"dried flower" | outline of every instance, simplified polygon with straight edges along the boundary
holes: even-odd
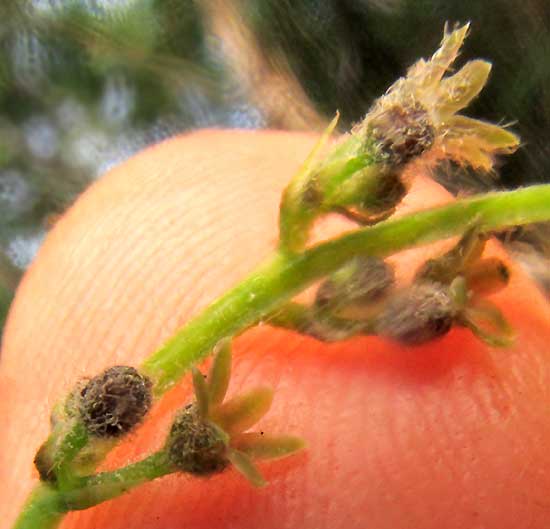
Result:
[[[408,71],[406,76],[395,82],[384,96],[378,99],[362,124],[355,128],[356,133],[371,134],[384,138],[381,142],[382,153],[386,152],[395,162],[404,162],[425,151],[429,151],[431,159],[452,159],[459,163],[469,165],[477,169],[490,170],[493,166],[495,154],[513,152],[519,145],[519,137],[502,127],[456,114],[467,106],[484,87],[491,69],[491,63],[481,60],[468,61],[455,75],[443,77],[457,57],[468,30],[469,23],[451,32],[445,29],[441,46],[429,60],[419,60]]]
[[[513,338],[513,330],[502,315],[499,309],[483,297],[505,287],[509,281],[510,271],[503,261],[495,257],[482,258],[488,235],[481,233],[478,224],[466,231],[456,245],[440,256],[427,260],[418,270],[411,286],[402,289],[392,298],[388,300],[375,318],[373,328],[376,333],[410,345],[422,343],[443,335],[455,324],[467,327],[486,343],[496,346],[508,346]]]
[[[230,463],[255,486],[262,486],[266,483],[252,459],[275,459],[285,457],[303,448],[305,444],[300,438],[289,436],[273,436],[258,432],[246,432],[265,415],[271,406],[274,391],[263,387],[257,388],[224,402],[229,382],[231,369],[231,350],[229,341],[225,341],[218,347],[207,380],[195,367],[192,372],[196,401],[186,407],[177,414],[166,443],[165,449],[172,464],[180,470],[199,476],[204,476],[223,471]]]

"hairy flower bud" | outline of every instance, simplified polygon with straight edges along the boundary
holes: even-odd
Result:
[[[429,149],[433,145],[435,138],[435,129],[425,108],[418,102],[411,105],[401,105],[395,104],[383,109],[373,117],[370,124],[374,135],[379,142],[381,153],[388,157],[390,163],[397,165],[405,164],[413,158],[420,155]]]
[[[195,404],[190,404],[178,413],[170,431],[165,449],[172,464],[180,470],[193,474],[204,476],[222,471],[230,464],[226,456],[227,448],[220,430],[204,419],[200,414]]]
[[[447,333],[451,328],[457,315],[457,308],[447,288],[437,283],[424,282],[414,284],[410,287],[397,293],[390,299],[377,317],[374,326],[376,334],[392,339],[407,345],[418,345],[439,337]]]
[[[320,309],[327,309],[333,312],[354,305],[366,305],[380,299],[393,284],[395,280],[393,268],[380,258],[374,257],[357,257],[333,274],[319,286],[316,296],[316,306]]]
[[[82,421],[90,434],[100,437],[115,437],[125,434],[141,421],[151,406],[152,400],[150,380],[138,372],[135,368],[126,366],[114,366],[89,380],[80,393],[79,411]]]

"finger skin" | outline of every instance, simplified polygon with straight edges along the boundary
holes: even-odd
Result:
[[[206,480],[173,475],[151,482],[117,499],[66,517],[62,529],[174,528],[427,529],[548,529],[550,525],[550,346],[550,309],[536,288],[513,266],[512,283],[494,298],[517,329],[517,344],[508,350],[493,350],[480,343],[468,331],[457,329],[444,338],[421,348],[407,349],[374,337],[328,345],[264,326],[250,331],[236,341],[234,371],[229,393],[269,383],[277,390],[272,410],[258,426],[262,431],[299,434],[308,441],[308,451],[285,460],[260,465],[270,486],[254,490],[233,470]],[[48,410],[80,377],[92,375],[107,366],[124,363],[136,365],[158,347],[194,314],[252,270],[275,247],[278,198],[283,187],[313,145],[315,138],[296,134],[206,131],[171,140],[139,154],[100,180],[85,193],[53,229],[19,288],[5,331],[0,368],[0,410],[4,426],[0,440],[0,517],[9,528],[37,477],[31,463],[35,451],[48,432]],[[103,468],[116,468],[161,447],[175,409],[189,400],[190,382],[188,377],[155,407],[149,420],[109,456]],[[417,178],[403,210],[449,199],[433,184]],[[411,275],[423,252],[406,252],[398,259],[402,275]],[[493,244],[490,252],[503,253]]]

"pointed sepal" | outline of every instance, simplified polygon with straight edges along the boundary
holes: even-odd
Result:
[[[502,348],[511,346],[515,338],[515,332],[500,310],[496,306],[489,302],[485,301],[478,301],[475,303],[470,303],[461,314],[460,323],[471,330],[474,334],[489,346]]]
[[[236,435],[248,429],[258,422],[270,409],[273,398],[273,391],[271,388],[259,387],[241,395],[236,396],[212,410],[211,417],[219,426],[231,435]]]
[[[446,24],[443,38],[440,46],[428,61],[421,60],[411,67],[406,77],[415,80],[419,88],[429,88],[439,83],[445,73],[456,59],[469,29],[469,22],[463,26],[449,32]]]
[[[228,449],[227,458],[238,471],[255,487],[262,487],[268,484],[261,474],[259,470],[250,457],[243,452],[233,449]]]
[[[481,233],[479,225],[475,224],[467,230],[455,246],[442,255],[428,260],[420,267],[415,276],[416,280],[426,280],[439,282],[445,284],[450,284],[455,277],[460,274],[473,263],[477,261],[483,253],[487,239],[487,236]]]
[[[211,406],[216,406],[220,404],[225,397],[228,388],[231,375],[231,365],[232,361],[231,340],[222,340],[218,345],[214,354],[214,358],[207,378],[209,401]]]
[[[203,418],[207,418],[209,414],[209,401],[208,388],[206,382],[202,373],[194,366],[192,369],[192,377],[198,413]]]
[[[251,432],[242,434],[236,437],[232,443],[235,448],[254,459],[276,459],[283,458],[302,450],[306,447],[305,441],[299,437],[284,435],[274,436],[265,434],[258,432]]]
[[[334,118],[325,130],[305,161],[283,192],[280,209],[279,224],[280,246],[284,251],[297,252],[304,248],[308,240],[312,224],[321,213],[320,209],[322,202],[322,194],[313,176],[318,164],[319,155],[325,147],[337,124],[339,117],[338,112]]]

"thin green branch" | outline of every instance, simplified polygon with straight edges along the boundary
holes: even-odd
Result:
[[[48,485],[39,484],[30,496],[13,529],[55,529],[65,513],[72,510],[83,510],[107,500],[115,498],[135,487],[157,478],[176,471],[169,461],[164,451],[159,451],[140,461],[114,471],[100,473],[96,475],[80,479],[77,485],[71,490],[67,491],[57,490]]]
[[[49,485],[39,483],[31,493],[16,522],[13,529],[53,529],[57,527],[67,510],[60,493],[55,489]]]
[[[170,463],[165,452],[161,450],[142,460],[111,472],[103,472],[83,479],[79,487],[70,491],[60,492],[67,510],[82,510],[118,496],[139,485],[165,475],[177,471]]]
[[[181,378],[191,365],[206,357],[220,339],[238,334],[263,319],[280,305],[318,279],[334,271],[351,258],[358,255],[374,255],[383,257],[408,248],[462,234],[475,221],[485,231],[526,224],[550,219],[550,185],[538,185],[514,191],[487,194],[383,222],[371,227],[362,228],[311,248],[299,255],[277,254],[238,285],[218,299],[192,320],[159,350],[146,359],[141,368],[154,380],[156,395],[162,394]]]
[[[62,439],[61,444],[58,448],[56,455],[57,463],[54,471],[56,474],[58,482],[60,488],[70,487],[73,481],[76,477],[72,463],[80,451],[88,442],[88,434],[83,424],[79,421],[73,421],[72,426],[67,433]]]

